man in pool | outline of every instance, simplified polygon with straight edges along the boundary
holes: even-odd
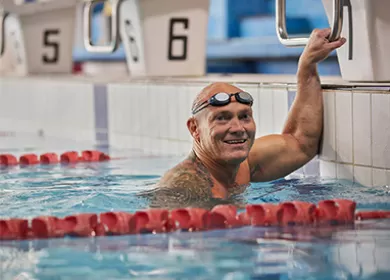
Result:
[[[285,176],[298,169],[308,162],[317,154],[323,126],[323,99],[320,79],[317,70],[317,64],[325,59],[331,52],[344,44],[346,39],[341,38],[336,41],[330,42],[326,38],[331,34],[329,29],[313,30],[307,45],[299,59],[297,75],[297,92],[282,133],[265,136],[255,139],[256,125],[252,115],[252,106],[253,100],[250,94],[232,85],[224,83],[213,83],[202,90],[194,100],[192,108],[192,115],[187,121],[187,127],[193,139],[193,147],[188,157],[183,161],[168,171],[160,180],[157,188],[147,193],[151,201],[151,207],[173,208],[180,207],[197,207],[210,208],[217,204],[224,203],[233,203],[231,199],[236,194],[243,192],[250,182],[260,182],[276,180]]]

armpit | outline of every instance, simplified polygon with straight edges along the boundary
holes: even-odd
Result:
[[[260,164],[254,164],[254,165],[250,167],[250,173],[251,181],[258,177],[260,177],[263,173],[263,171]]]

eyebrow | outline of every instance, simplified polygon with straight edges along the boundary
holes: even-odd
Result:
[[[229,110],[223,110],[221,111],[211,112],[210,116],[212,117],[216,116],[220,114],[235,114],[235,113]],[[237,112],[237,114],[247,113],[251,113],[253,112],[251,108],[244,108],[246,109],[242,109]]]

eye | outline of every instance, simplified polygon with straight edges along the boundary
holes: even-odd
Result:
[[[217,114],[215,117],[215,120],[219,122],[225,122],[231,119],[232,115],[231,117],[231,114],[227,113],[224,112],[224,113]]]
[[[250,113],[246,112],[244,113],[243,113],[238,117],[242,120],[247,120],[251,119],[252,115]]]
[[[226,116],[222,115],[218,115],[218,117],[217,115],[215,119],[218,121],[222,121],[227,120]]]

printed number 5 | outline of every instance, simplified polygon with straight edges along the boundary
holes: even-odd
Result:
[[[43,43],[45,47],[49,47],[53,48],[53,56],[50,57],[45,54],[44,54],[42,58],[44,63],[54,63],[58,62],[59,56],[59,44],[55,42],[50,39],[50,36],[54,35],[58,35],[60,33],[58,29],[53,29],[51,30],[45,30],[44,33],[43,39]]]

